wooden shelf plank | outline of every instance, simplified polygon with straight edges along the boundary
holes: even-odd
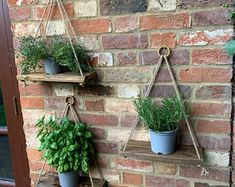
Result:
[[[203,153],[201,147],[199,150],[200,155],[202,159],[198,159],[196,152],[193,146],[187,145],[182,145],[176,149],[176,151],[172,154],[168,155],[164,155],[153,153],[151,150],[150,142],[140,141],[135,141],[131,140],[128,144],[125,151],[121,151],[120,154],[125,157],[131,157],[139,159],[149,160],[156,161],[170,162],[184,164],[191,164],[198,165],[203,163]]]
[[[43,175],[40,180],[38,184],[38,187],[60,187],[58,178],[57,174],[53,173],[46,173],[48,174]],[[91,187],[91,185],[89,177],[80,177],[80,181],[77,187]],[[93,178],[94,187],[107,187],[107,181],[99,179],[97,179]]]
[[[30,74],[22,75],[18,75],[17,78],[18,80],[22,81],[26,81],[43,82],[58,82],[71,83],[75,83],[84,84],[95,79],[96,77],[96,72],[86,73],[84,73],[84,77],[80,76],[80,75],[69,72],[65,72],[67,73],[55,74],[56,75],[51,75],[40,73]]]

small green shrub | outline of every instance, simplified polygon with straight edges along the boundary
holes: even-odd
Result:
[[[162,105],[160,106],[155,106],[151,98],[147,97],[148,98],[140,97],[138,99],[134,101],[134,105],[138,114],[140,118],[143,122],[146,127],[154,131],[155,132],[168,131],[172,131],[176,129],[177,127],[177,123],[181,120],[182,116],[182,105],[180,101],[176,98],[164,98],[162,101]]]
[[[55,120],[51,117],[47,122],[45,119],[44,117],[38,121],[36,125],[39,128],[37,136],[41,143],[39,151],[44,151],[42,157],[47,159],[48,164],[56,168],[57,172],[77,171],[78,170],[87,173],[89,168],[89,162],[91,157],[94,153],[94,149],[92,143],[92,137],[91,133],[86,125],[82,123],[74,123],[70,122],[67,118],[63,118],[60,124]]]

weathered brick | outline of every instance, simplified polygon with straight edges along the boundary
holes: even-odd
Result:
[[[79,35],[81,36],[77,36],[80,43],[83,44],[83,45],[86,49],[90,51],[92,50],[96,51],[94,50],[100,50],[100,41],[97,37],[96,35]]]
[[[195,94],[196,98],[196,99],[211,100],[211,99],[218,100],[230,100],[232,95],[232,90],[231,86],[199,86],[197,89]]]
[[[153,69],[154,68],[144,67],[138,67],[140,68],[124,69],[110,69],[106,71],[105,72],[105,81],[108,82],[114,82],[127,83],[131,83],[135,82],[140,83],[149,82]]]
[[[111,164],[112,166],[112,168],[124,170],[129,170],[141,172],[153,172],[153,167],[151,162],[147,161],[134,160],[130,159],[119,158],[115,158]]]
[[[197,125],[197,131],[198,133],[215,134],[229,134],[231,129],[230,125],[230,121],[222,121],[210,120],[212,121],[208,120],[198,120]]]
[[[174,48],[176,45],[176,34],[171,32],[167,33],[154,33],[152,34],[150,39],[151,41],[151,48],[160,48],[162,46],[166,46],[172,48]]]
[[[153,16],[154,15],[148,16],[141,16],[140,19],[140,29],[143,30],[162,29],[174,29],[185,28],[189,28],[191,25],[191,19],[188,13],[180,13],[176,14],[169,14]]]
[[[85,106],[87,111],[98,111],[96,112],[100,111],[104,111],[104,100],[102,99],[98,99],[94,100],[85,100]]]
[[[33,7],[31,8],[32,12],[32,19],[35,20],[40,20],[42,17],[44,10],[45,6],[38,5],[38,6]],[[52,20],[56,20],[61,19],[61,16],[58,6],[54,5],[52,7],[53,12],[52,10],[51,20],[52,18]],[[67,14],[69,17],[73,17],[74,16],[73,3],[65,3],[64,5],[65,11],[66,9]],[[45,17],[47,17],[49,13],[49,9],[48,8],[45,14]]]
[[[175,179],[160,177],[155,176],[151,176],[147,175],[145,181],[146,184],[144,185],[147,187],[159,186],[170,187],[190,187],[190,185],[189,181],[181,179]]]
[[[224,4],[231,3],[232,3],[232,0],[206,0],[208,1],[202,0],[181,0],[181,5],[183,8],[188,7],[203,7],[203,8],[207,6],[211,7],[213,6],[217,7],[220,6],[224,6]]]
[[[151,90],[150,95],[150,96],[155,97],[174,97],[176,95],[175,91],[174,86],[170,85],[154,85]],[[179,88],[181,93],[184,98],[189,99],[191,96],[191,90],[190,86],[180,86]],[[148,86],[145,86],[144,90],[145,90],[146,93]]]
[[[136,118],[136,116],[130,115],[125,115],[121,117],[121,125],[124,127],[132,127],[134,122]]]
[[[118,145],[116,143],[102,142],[95,142],[95,147],[99,153],[115,154],[119,153],[118,152]]]
[[[30,18],[30,11],[29,7],[22,7],[14,9],[12,7],[9,11],[10,20],[11,19],[13,21],[19,21],[26,20]]]
[[[231,80],[232,76],[232,72],[231,68],[217,68],[213,67],[209,68],[199,67],[190,67],[192,68],[182,69],[181,69],[179,73],[179,77],[180,81],[185,82],[192,83],[211,82],[229,83]]]
[[[136,55],[136,53],[131,51],[127,51],[123,52],[118,52],[115,56],[115,65],[122,66],[133,65],[137,64]]]
[[[97,1],[95,0],[83,1],[85,0],[80,0],[74,3],[75,15],[78,17],[89,17],[96,16],[97,14]]]
[[[230,118],[231,112],[231,104],[215,103],[197,102],[193,102],[191,105],[191,115],[198,116],[215,116],[223,118]]]
[[[31,160],[36,161],[40,161],[41,159],[41,152],[38,151],[38,150],[30,148],[27,148],[26,150],[28,159]]]
[[[227,54],[223,49],[219,48],[212,48],[208,49],[208,48],[206,49],[196,49],[192,51],[192,63],[195,64],[231,64],[232,62],[232,57]]]
[[[220,185],[211,185],[207,183],[203,183],[197,182],[195,184],[194,182],[194,187],[226,187],[228,186]]]
[[[98,85],[86,85],[85,87],[81,87],[81,86],[76,87],[75,94],[75,95],[90,96],[110,96],[114,95],[115,91],[114,92],[114,87],[110,86]]]
[[[19,89],[21,96],[44,96],[51,95],[51,88],[50,84],[44,83],[35,83],[24,85],[23,83],[19,83]]]
[[[229,182],[229,170],[225,170],[211,169],[207,168],[207,169],[209,172],[210,173],[206,176],[202,176],[201,173],[201,168],[194,166],[196,167],[188,166],[182,166],[184,165],[180,166],[180,176],[194,178],[210,180],[213,180],[223,182]]]
[[[66,28],[62,20],[54,20],[49,23],[47,28],[46,29],[46,35],[48,36],[63,35],[66,33]]]
[[[106,133],[105,129],[97,128],[95,128],[91,127],[90,130],[92,133],[92,137],[95,139],[105,139],[106,135]]]
[[[130,1],[122,0],[112,0],[114,1],[106,0],[100,0],[100,7],[101,15],[111,15],[124,14],[141,12],[145,12],[147,9],[147,0],[128,0]]]
[[[124,35],[104,35],[102,38],[102,44],[104,49],[121,49],[138,48],[147,48],[148,44],[148,39],[146,34],[126,34]]]
[[[120,17],[116,17],[114,21],[115,23],[115,32],[119,33],[124,32],[128,32],[136,30],[138,27],[138,17],[136,16],[124,16]]]
[[[94,33],[106,33],[111,31],[111,24],[109,19],[107,18],[98,18],[94,19],[80,19],[72,20],[71,22],[75,31],[77,34]]]
[[[128,112],[135,113],[135,108],[134,110],[133,102],[131,100],[127,100],[121,99],[123,100],[117,99],[106,99],[105,110],[108,112],[115,113],[124,112]]]
[[[139,87],[135,85],[123,84],[118,84],[116,90],[117,88],[117,96],[120,98],[137,98],[140,93],[140,91]]]
[[[65,96],[74,95],[74,91],[73,86],[72,84],[65,83],[67,84],[63,83],[56,83],[52,85],[53,91],[54,92],[56,96]]]
[[[124,184],[137,185],[142,185],[143,183],[143,176],[139,174],[129,173],[123,172],[123,182]]]
[[[116,116],[112,115],[105,115],[89,114],[81,114],[79,115],[81,120],[81,121],[89,124],[101,126],[117,126],[118,122],[118,118]]]
[[[34,171],[38,171],[39,172],[43,166],[44,163],[41,161],[31,161],[30,159],[29,164],[30,170]],[[51,167],[47,164],[45,164],[44,168],[45,170],[49,170],[50,168]]]
[[[211,31],[205,30],[207,31],[201,31],[191,32],[181,33],[180,37],[179,38],[178,44],[184,46],[196,46],[213,45],[217,45],[226,43],[233,35],[233,30],[231,29],[227,29],[225,30],[215,30]]]
[[[153,0],[149,0],[148,11],[152,12],[167,11],[174,11],[176,9],[177,5],[177,0],[165,1],[159,1]]]
[[[165,175],[176,175],[177,171],[177,166],[176,164],[166,163],[162,163],[158,162],[154,164],[154,171],[156,174]]]
[[[38,26],[39,25],[35,23],[21,22],[22,23],[18,22],[17,23],[13,23],[12,26],[12,30],[15,37],[20,37],[30,35],[34,35],[36,33]]]
[[[230,157],[229,152],[219,152],[209,151],[205,151],[204,154],[204,160],[205,164],[212,166],[215,166],[228,167],[230,162]]]
[[[120,172],[115,170],[109,169],[104,169],[106,170],[102,170],[103,176],[104,174],[104,179],[108,182],[108,186],[110,187],[110,183],[115,183],[119,184],[121,183],[121,179]],[[99,174],[98,170],[91,170],[91,173],[94,178],[99,178],[100,176],[100,172]]]
[[[44,99],[41,97],[21,97],[20,99],[21,107],[24,108],[40,109],[44,108]]]
[[[193,25],[200,26],[223,25],[227,25],[231,24],[231,22],[228,18],[228,10],[224,9],[218,10],[219,9],[212,11],[202,11],[196,12],[193,14],[194,20]]]
[[[172,50],[170,55],[169,58],[169,63],[173,65],[184,65],[189,63],[189,51],[185,49],[181,50]],[[139,54],[139,63],[140,65],[144,65],[155,64],[159,62],[159,58],[160,58],[157,52],[157,51],[153,50],[155,51],[150,50],[152,51],[141,51]]]
[[[94,67],[102,67],[113,66],[113,58],[111,53],[105,52],[107,53],[94,53],[92,56],[92,61],[89,63]]]

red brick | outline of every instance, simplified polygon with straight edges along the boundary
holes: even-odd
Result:
[[[22,8],[10,9],[9,11],[10,19],[14,21],[26,20],[30,18],[30,8],[26,7],[20,7]]]
[[[128,34],[123,35],[116,35],[110,36],[112,35],[106,35],[102,37],[102,44],[104,49],[121,49],[138,48],[147,48],[148,44],[148,39],[146,34]]]
[[[50,84],[46,83],[42,83],[41,85],[41,83],[37,84],[33,83],[34,84],[27,84],[26,86],[22,83],[20,83],[19,86],[19,90],[21,95],[24,96],[44,96],[51,95],[51,89]]]
[[[174,50],[176,49],[172,50],[170,55],[169,58],[169,63],[173,65],[185,65],[189,63],[189,51],[185,49],[181,50]],[[159,58],[160,58],[157,51],[156,50],[154,50],[149,51],[141,51],[139,54],[139,64],[142,65],[151,65],[155,64],[159,62]]]
[[[193,64],[231,64],[232,62],[232,57],[227,55],[223,49],[217,48],[212,48],[210,49],[196,49],[192,51],[192,60]]]
[[[151,48],[160,48],[162,46],[166,46],[172,48],[174,48],[176,45],[176,34],[171,32],[167,33],[155,33],[151,35]]]
[[[232,90],[231,86],[199,86],[201,87],[197,88],[196,93],[195,92],[196,99],[213,100],[211,99],[218,100],[229,100],[230,102],[232,94]]]
[[[176,14],[168,14],[153,16],[141,16],[140,19],[140,29],[143,30],[162,29],[174,29],[185,28],[189,28],[191,25],[190,17],[188,13],[180,13]]]
[[[39,152],[39,151],[35,149],[28,148],[26,149],[27,153],[27,156],[29,160],[34,161],[40,161],[41,159],[41,152]]]
[[[124,115],[126,116],[122,116],[121,119],[121,125],[125,127],[132,127],[135,119],[136,119],[136,116]]]
[[[44,10],[45,6],[36,6],[32,8],[32,16],[34,20],[40,20],[42,17]],[[64,6],[68,16],[71,17],[75,16],[74,15],[74,12],[73,3],[67,3],[65,4],[64,5]],[[61,17],[61,15],[59,9],[57,5],[53,5],[52,8],[52,13],[53,11],[52,18],[53,19],[60,19]],[[47,9],[45,16],[47,17],[49,13],[49,9]]]
[[[76,93],[75,93],[76,95],[89,96],[110,96],[114,95],[115,91],[114,92],[114,87],[110,86],[96,85],[90,85],[92,86],[87,85],[84,87],[80,86],[76,87]]]
[[[194,20],[193,25],[199,26],[203,26],[220,25],[230,25],[231,23],[231,22],[228,18],[228,10],[224,9],[220,9],[222,10],[218,10],[202,11],[196,12],[193,14]]]
[[[130,159],[119,158],[115,158],[112,163],[112,167],[114,167],[116,169],[129,170],[145,172],[151,172],[153,171],[153,167],[151,162],[147,161],[134,160]]]
[[[203,120],[199,120],[197,124],[197,132],[199,133],[216,134],[229,134],[231,130],[231,126],[229,121],[219,121],[213,120],[215,121]]]
[[[144,186],[149,187],[151,187],[156,186],[156,187],[160,186],[167,187],[190,187],[190,185],[189,181],[188,181],[181,179],[177,180],[177,179],[168,178],[152,176],[146,176],[145,183],[147,184]]]
[[[129,52],[120,52],[115,55],[116,60],[115,65],[124,66],[129,65],[133,65],[137,64],[136,53],[131,51]]]
[[[230,118],[231,112],[231,104],[210,103],[200,102],[195,102],[191,104],[191,115],[198,116],[214,116],[222,118]]]
[[[143,176],[139,174],[136,174],[123,172],[123,182],[124,184],[137,185],[142,185],[143,183]]]
[[[95,146],[99,154],[100,153],[113,154],[117,154],[119,150],[118,149],[118,145],[116,143],[102,142],[95,142]]]
[[[190,83],[212,82],[214,83],[217,82],[223,83],[227,83],[231,82],[232,76],[232,69],[230,68],[217,68],[213,67],[209,68],[199,67],[192,67],[185,69],[181,69],[179,73],[179,77],[180,81]]]
[[[118,117],[113,115],[105,115],[89,114],[81,114],[79,115],[81,120],[82,121],[89,124],[101,126],[117,126],[118,124]]]
[[[31,171],[40,171],[43,166],[44,162],[42,161],[29,161],[29,166]],[[48,164],[45,164],[45,170],[48,170],[50,167]]]
[[[179,39],[178,44],[184,46],[196,46],[213,45],[217,45],[226,43],[233,35],[233,30],[231,29],[225,29],[227,30],[223,30],[205,31],[187,32],[180,35]]]
[[[85,106],[87,111],[104,111],[104,100],[102,99],[98,100],[85,100]]]
[[[115,23],[115,32],[128,32],[136,30],[138,27],[138,17],[136,16],[124,16],[120,17],[116,17],[114,21]]]
[[[195,178],[209,180],[213,180],[221,182],[229,182],[229,178],[230,174],[229,173],[229,169],[225,170],[221,170],[213,169],[206,168],[209,172],[208,176],[202,176],[201,173],[201,168],[200,168],[196,166],[195,167],[189,166],[181,166],[180,169],[180,176],[185,177]]]
[[[98,18],[96,19],[80,19],[72,20],[72,22],[71,22],[75,31],[77,34],[94,33],[106,33],[111,31],[111,23],[109,19],[107,18]]]
[[[92,137],[95,139],[105,139],[106,135],[106,133],[105,129],[97,128],[92,128],[94,127],[90,128],[90,130],[92,133]]]
[[[23,108],[32,108],[39,109],[44,108],[44,99],[41,97],[21,97],[20,100],[22,109]]]

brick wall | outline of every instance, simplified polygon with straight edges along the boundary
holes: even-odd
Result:
[[[37,151],[38,143],[34,126],[36,120],[46,114],[52,114],[60,117],[64,103],[64,98],[68,95],[74,95],[77,100],[76,108],[82,121],[92,124],[92,129],[99,154],[98,159],[107,180],[112,187],[146,186],[187,187],[230,186],[230,168],[231,128],[230,121],[232,104],[231,100],[232,94],[231,84],[232,74],[232,58],[227,56],[223,50],[223,44],[233,36],[233,28],[227,16],[228,9],[222,7],[226,3],[230,4],[232,0],[183,0],[179,1],[173,0],[168,1],[146,0],[88,0],[75,0],[64,4],[79,39],[87,48],[94,53],[94,59],[92,63],[97,69],[99,82],[93,85],[82,87],[72,84],[27,83],[27,87],[20,82],[21,103],[24,120],[24,129],[26,136],[27,150],[31,172],[32,183],[38,174],[41,167],[40,155]],[[205,150],[205,167],[209,172],[207,176],[201,176],[201,169],[196,166],[180,165],[172,163],[154,162],[129,158],[124,158],[118,155],[120,149],[127,137],[136,114],[132,103],[133,99],[143,92],[150,79],[153,72],[153,66],[158,60],[157,50],[161,45],[166,45],[173,49],[170,60],[184,96],[191,106],[191,112],[190,117],[201,144]],[[19,38],[24,35],[34,33],[42,14],[45,1],[29,0],[8,0],[10,9],[15,47],[17,48]],[[150,95],[157,101],[162,97],[174,95],[174,91],[166,67],[163,66]],[[65,30],[60,19],[58,10],[55,11],[48,35],[53,35],[56,27],[56,34],[64,34]],[[140,127],[134,139],[149,140],[148,134]],[[182,124],[183,129],[182,144],[191,144],[188,133]],[[92,172],[97,176],[97,171]]]

